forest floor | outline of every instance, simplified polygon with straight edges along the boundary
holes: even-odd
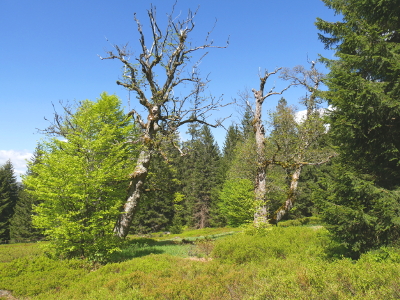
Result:
[[[247,228],[223,228],[186,231],[178,235],[162,233],[133,237],[125,249],[114,257],[114,262],[94,267],[91,262],[77,259],[65,260],[53,260],[45,256],[38,244],[13,244],[0,246],[0,299],[6,300],[27,299],[111,299],[115,300],[132,299],[278,299],[400,299],[400,249],[384,248],[367,253],[358,260],[352,260],[343,256],[343,247],[331,240],[327,230],[321,225],[298,226],[275,227],[259,231]]]

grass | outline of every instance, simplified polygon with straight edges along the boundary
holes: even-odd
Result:
[[[385,248],[365,254],[357,262],[340,257],[337,245],[329,239],[329,235],[324,228],[293,227],[275,227],[261,235],[250,235],[242,233],[231,234],[232,229],[199,230],[186,232],[180,235],[132,239],[124,250],[115,257],[115,263],[95,267],[88,262],[81,260],[52,260],[42,255],[36,244],[0,245],[0,289],[9,290],[18,298],[28,297],[32,299],[202,299],[386,299],[400,299],[400,250],[393,248]],[[210,258],[205,260],[189,260],[190,256]]]

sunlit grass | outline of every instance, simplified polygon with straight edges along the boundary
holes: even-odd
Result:
[[[0,247],[3,259],[0,263],[0,289],[12,291],[14,296],[20,299],[81,299],[222,299],[369,299],[400,299],[400,249],[388,248],[374,251],[362,256],[358,261],[342,258],[339,254],[337,244],[330,240],[329,234],[323,227],[303,227],[274,227],[260,235],[250,235],[243,233],[230,234],[224,237],[213,239],[231,231],[225,230],[209,230],[189,231],[182,235],[175,235],[158,238],[140,238],[130,239],[125,248],[115,257],[115,262],[102,266],[95,266],[84,260],[52,260],[40,254],[36,244],[4,245]],[[190,256],[202,257],[207,259],[189,260]],[[5,254],[14,249],[16,254]],[[23,250],[27,246],[26,256]]]

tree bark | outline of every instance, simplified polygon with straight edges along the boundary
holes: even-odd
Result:
[[[301,172],[303,164],[299,164],[295,169],[292,175],[290,187],[288,192],[288,196],[287,199],[283,205],[277,210],[276,211],[269,221],[272,224],[277,224],[293,207],[296,200],[296,195],[298,186],[298,182]]]
[[[138,158],[136,167],[134,171],[130,176],[131,180],[128,189],[128,195],[119,217],[114,228],[115,235],[122,238],[126,237],[128,233],[133,219],[138,209],[139,201],[143,191],[143,187],[148,173],[148,169],[150,164],[151,158],[151,150],[142,150]]]
[[[265,130],[262,124],[262,106],[266,98],[275,95],[280,95],[290,87],[290,85],[279,92],[275,92],[273,87],[268,93],[264,94],[264,90],[266,82],[270,76],[275,74],[282,68],[278,68],[271,72],[266,71],[263,77],[260,76],[260,83],[259,90],[252,89],[255,100],[255,109],[253,123],[253,128],[255,133],[257,157],[257,167],[255,185],[255,197],[258,206],[254,214],[254,224],[268,223],[268,205],[265,198],[266,192],[266,169],[270,163],[266,157],[265,148]]]
[[[255,134],[256,143],[257,159],[257,168],[255,182],[255,194],[256,202],[258,206],[254,214],[254,223],[257,224],[262,223],[266,223],[268,216],[268,208],[265,202],[266,188],[266,169],[265,144],[265,130],[261,120],[262,112],[262,104],[264,100],[260,91],[255,92],[256,103],[256,107],[253,123]]]

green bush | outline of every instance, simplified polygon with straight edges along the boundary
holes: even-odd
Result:
[[[265,235],[258,235],[238,234],[218,241],[213,251],[212,256],[224,262],[239,264],[251,262],[259,262],[270,259],[279,258],[284,259],[291,255],[295,255],[307,257],[319,257],[321,258],[326,256],[322,244],[326,242],[327,234],[324,229],[315,230],[311,228],[292,227],[286,228],[275,227]]]

